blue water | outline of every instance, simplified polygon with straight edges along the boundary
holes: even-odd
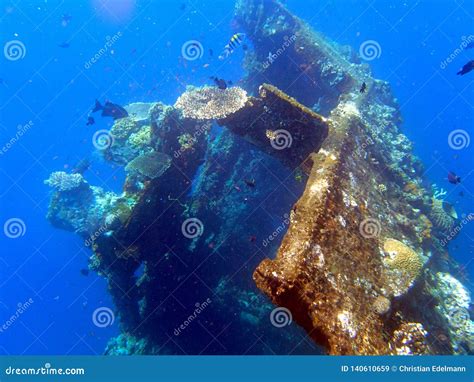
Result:
[[[96,306],[112,306],[105,281],[93,273],[83,276],[79,270],[86,267],[90,251],[76,234],[53,228],[46,219],[50,190],[43,182],[52,171],[69,169],[86,156],[92,160],[92,166],[85,176],[92,183],[120,193],[124,177],[123,171],[103,162],[94,152],[91,138],[96,130],[111,128],[111,120],[96,116],[95,126],[85,126],[87,116],[96,98],[123,104],[139,101],[150,102],[158,100],[172,104],[187,85],[204,85],[212,75],[238,82],[243,73],[240,64],[244,53],[238,49],[224,66],[217,56],[232,34],[239,31],[232,19],[234,1],[156,1],[100,0],[65,1],[64,0],[1,2],[0,25],[3,46],[10,40],[21,40],[26,50],[24,58],[14,61],[1,57],[0,76],[1,117],[0,144],[4,145],[16,134],[18,125],[33,124],[15,144],[0,156],[0,221],[2,225],[12,217],[25,221],[25,235],[15,240],[0,234],[0,323],[5,322],[15,311],[19,302],[34,301],[21,317],[0,334],[0,354],[101,354],[109,338],[118,333],[118,323],[102,329],[92,324],[91,315]],[[444,70],[439,65],[460,45],[462,36],[473,34],[474,1],[427,0],[403,2],[344,0],[302,2],[293,0],[285,2],[289,9],[309,22],[313,27],[338,43],[350,45],[357,50],[365,40],[376,40],[382,48],[381,57],[370,62],[376,78],[389,81],[400,104],[404,120],[403,131],[414,143],[415,153],[425,162],[427,178],[448,191],[448,198],[460,214],[474,212],[473,142],[464,150],[453,150],[448,144],[448,134],[455,129],[463,129],[473,135],[474,73],[456,77],[457,70],[468,61],[474,59],[474,49],[461,52]],[[468,223],[450,247],[450,254],[474,276],[474,223]],[[181,44],[192,39],[200,41],[205,49],[202,59],[193,62],[182,60]],[[119,36],[108,51],[87,69],[85,65],[113,36]],[[448,171],[453,171],[462,177],[462,182],[455,186],[446,181]],[[68,23],[61,20],[64,14],[72,16]],[[58,47],[65,42],[71,45],[66,48]]]

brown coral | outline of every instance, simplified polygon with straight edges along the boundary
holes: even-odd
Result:
[[[392,281],[392,288],[394,289],[395,295],[400,295],[406,292],[406,290],[410,287],[421,271],[423,266],[423,262],[420,256],[412,249],[403,243],[397,240],[391,238],[387,238],[384,243],[384,251],[391,256],[385,261],[388,266]]]
[[[203,87],[198,89],[189,90],[182,94],[175,103],[175,107],[181,110],[185,118],[197,119],[201,120],[218,119],[224,118],[236,112],[244,106],[248,98],[246,91],[238,87],[234,87],[223,90],[216,87]]]

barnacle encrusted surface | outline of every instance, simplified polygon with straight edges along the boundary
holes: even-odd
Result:
[[[175,103],[175,107],[181,110],[185,118],[199,119],[203,120],[224,118],[242,108],[245,104],[248,98],[247,93],[243,88],[235,87],[225,89],[221,89],[214,87],[201,87],[203,88],[192,89],[187,91],[181,95]]]

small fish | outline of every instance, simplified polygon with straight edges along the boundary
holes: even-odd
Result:
[[[111,117],[114,119],[119,119],[121,118],[128,117],[128,112],[122,107],[118,105],[108,101],[107,100],[103,106],[97,99],[93,110],[92,111],[93,113],[102,110],[102,114],[101,115],[105,117]]]
[[[218,57],[221,61],[229,57],[237,47],[241,44],[245,37],[245,33],[236,33],[230,38],[229,42],[224,48],[222,54]]]
[[[474,60],[471,60],[462,67],[457,73],[457,75],[464,75],[468,73],[473,70],[474,70]]]
[[[461,182],[461,177],[457,176],[455,173],[450,171],[449,173],[448,171],[448,181],[452,184],[457,184]]]
[[[65,27],[69,24],[72,19],[72,16],[68,14],[63,14],[61,20],[61,24],[64,28]]]
[[[95,119],[91,116],[89,116],[87,120],[86,126],[93,125],[95,124]]]
[[[359,91],[361,93],[365,93],[367,88],[367,86],[365,82],[363,82],[361,87]]]
[[[241,192],[241,188],[239,186],[235,185],[233,186],[236,191]]]
[[[182,12],[183,11],[186,9],[186,4],[184,3],[182,3],[179,8]]]
[[[227,89],[227,82],[223,79],[222,79],[215,77],[210,77],[210,79],[212,79],[219,89],[223,90]]]
[[[84,268],[80,270],[81,275],[86,276],[90,275],[89,274],[89,269],[85,268]]]
[[[209,54],[212,58],[214,51],[213,53],[213,49],[209,49]]]
[[[248,49],[248,45],[244,44],[243,43],[242,48],[243,51],[247,51]]]
[[[64,42],[58,45],[58,46],[62,48],[68,48],[70,47],[70,43],[66,42]]]
[[[461,191],[459,192],[459,196],[464,197],[464,193],[465,192]]]
[[[252,243],[254,243],[256,240],[257,239],[255,235],[251,235],[249,238],[249,241]]]
[[[255,179],[245,179],[244,181],[248,187],[253,188],[256,186],[256,182]]]

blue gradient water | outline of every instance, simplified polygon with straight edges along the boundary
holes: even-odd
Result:
[[[97,117],[95,126],[85,126],[87,116],[96,98],[123,104],[139,101],[173,103],[187,85],[204,85],[214,75],[237,82],[243,73],[240,64],[244,54],[239,49],[225,65],[216,58],[232,33],[239,32],[238,26],[232,21],[233,1],[105,1],[2,1],[0,10],[2,45],[11,40],[21,40],[27,51],[23,59],[11,61],[2,56],[0,62],[0,142],[2,146],[16,135],[17,126],[33,121],[33,126],[0,157],[0,220],[1,224],[13,217],[22,219],[27,227],[25,235],[15,240],[0,234],[0,323],[4,322],[15,312],[17,305],[31,298],[34,302],[19,318],[0,334],[0,354],[101,354],[110,336],[118,333],[118,323],[103,330],[93,325],[90,315],[96,306],[111,305],[105,281],[93,273],[83,277],[79,270],[86,267],[90,251],[76,234],[52,228],[46,219],[50,190],[43,182],[51,172],[70,168],[83,158],[89,158],[93,164],[85,176],[91,183],[119,192],[124,178],[122,170],[106,164],[93,152],[92,135],[96,130],[111,127],[111,120]],[[291,10],[337,43],[351,45],[356,51],[365,40],[376,40],[382,48],[381,57],[370,62],[375,77],[389,81],[399,101],[404,120],[403,131],[414,143],[415,151],[426,165],[426,177],[448,191],[448,200],[454,204],[459,214],[474,212],[473,143],[465,150],[452,150],[446,138],[453,129],[464,129],[472,135],[473,119],[474,72],[462,77],[456,75],[457,70],[474,56],[474,49],[461,52],[444,70],[439,65],[460,45],[462,36],[473,34],[474,2],[431,0],[401,2],[342,0],[305,2],[293,0],[285,2]],[[466,225],[450,248],[450,254],[473,274],[474,222]],[[199,40],[205,48],[203,58],[194,62],[182,60],[181,45],[191,39]],[[117,40],[90,68],[86,64],[104,45],[108,37]],[[462,183],[455,186],[446,181],[448,171],[453,171],[462,177]],[[65,13],[72,17],[67,25],[61,21]],[[71,44],[68,48],[58,47],[64,42]]]

